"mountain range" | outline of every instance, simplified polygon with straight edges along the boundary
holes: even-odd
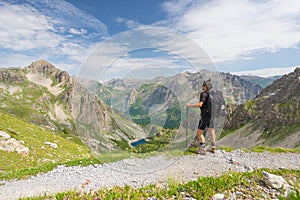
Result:
[[[281,77],[282,76],[276,76],[264,77],[249,75],[243,75],[239,76],[239,77],[245,80],[259,85],[263,88],[264,88],[268,86],[273,83],[273,81]]]
[[[185,117],[185,103],[191,101],[198,101],[199,89],[202,83],[204,74],[209,72],[202,71],[196,73],[184,72],[170,77],[157,77],[151,80],[127,79],[115,79],[105,83],[101,83],[91,80],[83,80],[77,77],[72,77],[66,72],[60,70],[47,61],[42,60],[34,62],[25,68],[9,68],[0,70],[0,112],[28,123],[35,124],[43,129],[61,133],[66,139],[78,138],[91,149],[97,152],[120,149],[124,144],[149,135],[156,133],[160,126],[169,129],[179,128]],[[294,131],[299,129],[299,96],[297,90],[298,70],[293,73],[278,79],[264,89],[259,85],[238,76],[227,73],[220,73],[225,87],[222,89],[229,113],[220,141],[222,145],[236,146],[232,139],[226,139],[233,136],[239,131],[249,130],[247,134],[251,135],[252,131],[263,130],[263,137],[250,144],[266,144],[271,145],[279,143],[272,143],[270,139],[278,135],[282,138],[295,136]],[[296,87],[288,87],[294,95],[286,96],[277,96],[289,82]],[[197,124],[199,112],[195,110],[190,113],[190,124]],[[280,132],[285,128],[277,128],[282,126],[292,131],[287,134]],[[1,131],[6,131],[6,127],[0,127]],[[284,146],[291,146],[290,144],[280,143]],[[269,112],[263,112],[270,106]],[[196,127],[190,126],[191,131]],[[295,142],[294,147],[299,143]]]

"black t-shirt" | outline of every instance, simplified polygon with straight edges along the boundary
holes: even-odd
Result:
[[[201,111],[201,115],[209,115],[210,117],[211,113],[211,107],[210,109],[211,105],[209,96],[209,92],[207,91],[203,92],[201,92],[200,96],[200,100],[198,101],[203,102],[203,104],[201,108],[200,107]]]

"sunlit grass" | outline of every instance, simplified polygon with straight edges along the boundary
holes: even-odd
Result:
[[[37,126],[18,119],[13,116],[6,114],[0,112],[0,130],[6,132],[13,138],[19,141],[22,141],[22,144],[29,149],[29,155],[22,155],[15,152],[11,152],[0,150],[0,170],[1,168],[0,179],[24,178],[30,175],[34,175],[40,172],[45,172],[50,170],[62,163],[66,163],[89,158],[92,156],[87,147],[75,143],[60,136],[54,132],[42,129]],[[58,148],[54,148],[44,143],[49,142],[57,144]]]

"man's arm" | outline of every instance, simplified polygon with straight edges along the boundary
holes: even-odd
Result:
[[[197,104],[193,104],[187,103],[186,106],[189,107],[202,107],[203,103],[204,102],[198,102]]]

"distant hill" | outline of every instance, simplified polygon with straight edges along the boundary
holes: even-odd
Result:
[[[225,127],[226,131],[223,135],[229,134],[222,139],[221,138],[220,144],[238,147],[260,145],[260,144],[272,146],[295,147],[300,147],[300,95],[299,91],[300,85],[300,68],[296,68],[294,72],[283,76],[276,80],[262,91],[252,100],[245,102],[245,103],[231,108]]]
[[[273,83],[273,81],[281,77],[282,76],[274,76],[268,77],[252,76],[242,75],[239,77],[249,82],[254,83],[259,85],[263,88],[264,88]]]

